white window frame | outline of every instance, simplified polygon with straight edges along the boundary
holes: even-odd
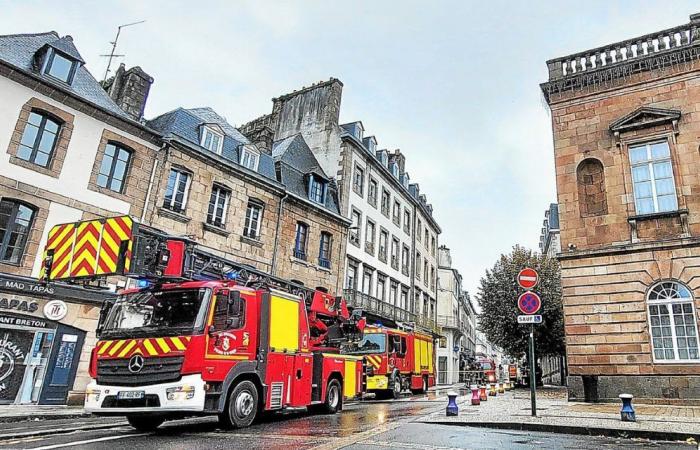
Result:
[[[673,169],[673,164],[671,156],[671,147],[667,139],[663,139],[640,143],[632,144],[628,145],[628,156],[630,163],[630,172],[635,202],[635,210],[637,214],[651,214],[668,212],[678,210],[678,202],[677,191],[675,181],[675,175]],[[663,211],[659,209],[658,197],[656,187],[657,178],[654,172],[654,164],[667,162],[670,166],[671,172],[671,179],[673,182],[673,195],[675,202],[675,208]],[[639,210],[638,199],[636,189],[636,184],[634,180],[634,168],[646,166],[649,172],[652,195],[651,197],[653,202],[654,211],[642,213]],[[651,150],[652,145],[661,143],[666,144],[668,151],[668,156],[666,157],[655,159],[652,157]],[[639,162],[632,162],[632,153],[634,149],[642,148],[643,146],[646,149],[647,159]]]
[[[261,227],[264,208],[262,205],[256,202],[249,201],[246,208],[246,214],[244,220],[244,225],[243,236],[249,239],[260,240],[261,237],[260,232]],[[257,222],[254,232],[255,232],[254,237],[251,237],[250,229],[252,230],[251,226],[252,218],[252,213],[249,217],[249,210],[252,208],[257,208],[259,211]]]
[[[186,182],[184,190],[182,204],[182,208],[176,212],[182,213],[186,210],[189,193],[190,186],[192,178],[192,174],[188,172],[178,168],[171,168],[171,172],[173,171],[177,173],[175,181],[173,187],[173,194],[169,203],[169,210],[176,211],[173,207],[176,201],[177,187],[180,183],[181,176],[186,176]],[[166,187],[166,193],[167,191],[167,185]]]
[[[202,129],[200,144],[203,147],[211,151],[220,155],[222,154],[223,147],[224,135],[208,126],[204,126]],[[209,134],[218,137],[218,144],[216,149],[211,148],[205,145],[207,136]]]
[[[646,308],[648,329],[652,359],[654,363],[665,364],[677,364],[681,363],[696,364],[700,364],[700,358],[696,359],[680,359],[678,356],[678,345],[675,327],[676,327],[675,320],[673,316],[672,305],[677,304],[691,304],[693,320],[692,324],[695,329],[695,335],[698,346],[698,350],[700,353],[700,335],[698,334],[697,317],[697,313],[692,292],[686,285],[675,280],[665,280],[652,286],[649,290],[646,296]],[[669,309],[671,336],[673,345],[674,359],[657,359],[655,355],[654,349],[650,307],[653,305],[666,305]],[[656,287],[664,283],[674,283],[685,289],[690,293],[690,297],[684,298],[650,299],[650,296]]]
[[[212,226],[223,228],[227,227],[226,226],[227,215],[231,194],[231,190],[219,184],[213,184],[209,205],[214,201],[214,210],[210,221],[208,210],[207,211],[207,223]],[[220,225],[216,225],[217,206],[222,196],[224,197],[224,202],[222,210],[222,216],[220,221]]]
[[[260,153],[245,147],[243,147],[241,152],[240,159],[240,165],[241,165],[253,171],[257,171],[259,163],[260,157]],[[252,166],[250,163],[251,159],[253,162]]]

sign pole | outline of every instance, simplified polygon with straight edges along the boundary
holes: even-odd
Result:
[[[531,415],[536,417],[536,375],[535,371],[536,366],[535,361],[535,347],[534,328],[534,324],[531,324],[531,330],[529,338],[529,349],[530,371],[530,379],[531,401]]]

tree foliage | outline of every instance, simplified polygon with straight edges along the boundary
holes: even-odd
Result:
[[[531,325],[517,324],[517,316],[522,314],[517,305],[517,299],[524,290],[517,284],[517,275],[522,268],[531,267],[539,273],[539,283],[533,290],[542,298],[542,309],[537,313],[543,315],[543,323],[535,325],[536,356],[564,355],[564,334],[560,272],[559,265],[556,260],[516,245],[510,254],[502,255],[492,269],[486,271],[485,276],[481,278],[477,298],[481,311],[479,315],[479,327],[490,341],[512,356],[519,357],[527,353],[528,337]]]

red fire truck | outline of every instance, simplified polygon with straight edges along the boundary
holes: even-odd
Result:
[[[319,289],[313,290],[292,282],[279,279],[206,252],[187,239],[172,237],[136,223],[128,216],[57,225],[49,233],[42,276],[45,281],[59,280],[76,281],[116,275],[137,279],[141,287],[124,290],[115,301],[103,308],[97,332],[99,339],[93,351],[90,366],[92,381],[87,388],[85,409],[93,414],[126,416],[131,425],[140,430],[153,430],[168,419],[194,415],[216,414],[224,427],[243,427],[250,425],[259,413],[289,408],[309,407],[332,413],[342,409],[343,399],[359,396],[363,390],[363,365],[361,356],[342,355],[337,351],[341,343],[360,338],[362,323],[350,319],[345,302]]]
[[[422,393],[435,384],[435,378],[433,368],[433,341],[431,336],[410,331],[382,327],[366,326],[363,331],[363,338],[359,343],[350,345],[346,353],[365,356],[367,367],[367,391],[375,394],[377,398],[399,398],[402,391],[410,389],[414,393]]]

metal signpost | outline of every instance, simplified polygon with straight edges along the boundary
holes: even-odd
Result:
[[[542,322],[542,315],[534,315],[541,309],[541,299],[538,294],[529,290],[537,285],[539,281],[539,277],[536,271],[530,268],[524,268],[518,273],[517,282],[522,288],[527,290],[518,297],[518,307],[524,315],[518,316],[518,323],[529,323],[531,326],[529,337],[529,353],[530,377],[531,403],[531,415],[536,417],[536,372],[535,353],[534,324]]]

